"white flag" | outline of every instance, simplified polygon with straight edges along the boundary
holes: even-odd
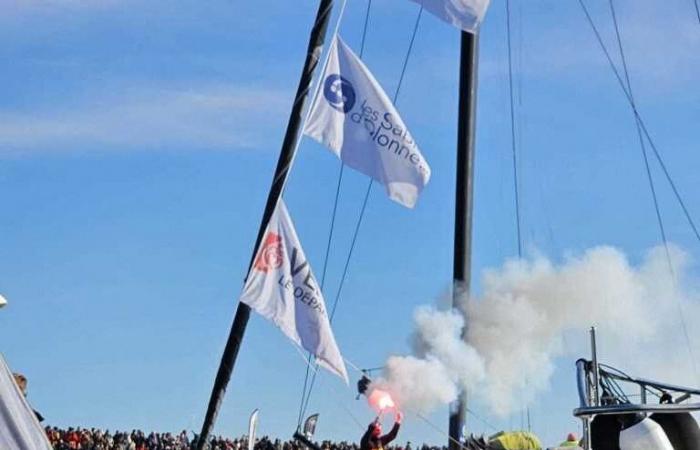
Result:
[[[410,208],[414,207],[418,195],[430,179],[430,168],[392,103],[368,69],[337,35],[331,46],[329,60],[321,81],[322,87],[313,104],[309,118],[303,132],[328,147],[347,165],[371,177],[384,185],[390,198],[399,203]]]
[[[255,409],[251,415],[249,421],[248,439],[248,443],[247,450],[254,450],[255,441],[259,415],[259,410]]]
[[[248,305],[259,314],[275,323],[291,340],[314,355],[318,363],[348,382],[348,378],[345,366],[331,329],[322,293],[302,249],[284,202],[280,199],[269,223],[249,274],[240,301]]]
[[[428,11],[444,21],[465,31],[473,33],[477,30],[488,8],[490,0],[411,0],[421,5]]]

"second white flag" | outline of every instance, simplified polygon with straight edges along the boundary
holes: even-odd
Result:
[[[409,208],[414,207],[419,194],[430,179],[431,170],[403,121],[391,101],[365,65],[337,35],[331,46],[329,60],[321,81],[320,93],[314,100],[309,118],[303,132],[328,147],[347,165],[371,177],[385,186],[387,193],[391,199]]]

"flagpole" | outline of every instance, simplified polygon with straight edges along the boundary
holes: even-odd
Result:
[[[461,35],[458,130],[456,177],[454,252],[453,271],[453,307],[465,313],[470,292],[471,276],[473,192],[476,114],[477,77],[478,63],[478,30],[471,34],[462,30]],[[467,392],[461,392],[458,399],[450,405],[449,430],[449,450],[459,450],[465,422],[467,406]],[[466,328],[463,332],[463,338],[466,339]]]
[[[320,59],[333,6],[333,0],[320,0],[314,24],[310,34],[306,57],[279,157],[249,265],[249,270],[253,263],[256,253],[268,224],[282,193],[296,150],[303,121],[302,115],[304,106],[311,91],[313,77]],[[203,450],[213,427],[229,381],[232,373],[250,315],[250,307],[243,303],[239,302],[218,370],[197,445],[197,450]]]

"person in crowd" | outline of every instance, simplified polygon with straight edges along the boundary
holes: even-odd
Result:
[[[382,428],[378,418],[369,425],[367,430],[360,440],[360,450],[382,450],[391,442],[395,439],[398,433],[403,416],[401,412],[397,412],[395,418],[395,422],[390,432],[385,435],[382,435]]]
[[[573,433],[569,433],[566,440],[559,445],[559,447],[579,447],[579,442],[575,434]]]

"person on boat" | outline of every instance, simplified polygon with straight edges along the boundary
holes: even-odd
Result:
[[[569,433],[566,440],[559,445],[560,448],[565,447],[579,447],[579,443],[577,438],[575,434],[573,433]]]
[[[402,412],[397,412],[395,418],[395,422],[390,432],[385,435],[382,435],[382,428],[378,418],[369,425],[367,430],[362,437],[360,443],[360,450],[383,450],[385,446],[394,440],[397,436],[403,416]]]

